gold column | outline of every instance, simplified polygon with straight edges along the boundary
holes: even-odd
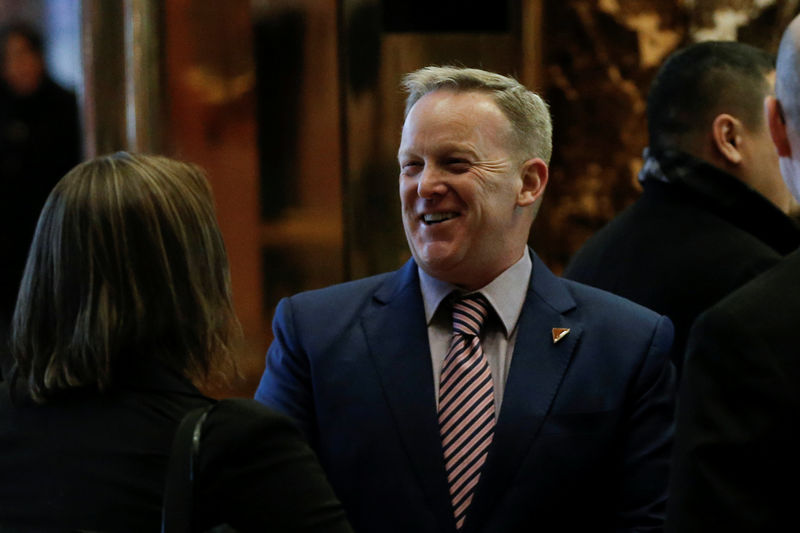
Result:
[[[81,5],[83,78],[84,87],[82,104],[85,133],[85,149],[87,157],[91,157],[125,148],[125,143],[125,108],[124,77],[123,34],[122,28],[123,8],[121,3],[102,0],[83,0]]]
[[[161,31],[161,12],[155,0],[125,0],[121,3],[102,0],[82,0],[82,51],[84,78],[83,103],[86,155],[90,157],[119,150],[158,152],[162,147],[161,129],[162,123],[162,88],[161,63],[159,58]]]
[[[163,150],[162,126],[163,122],[162,105],[164,92],[161,60],[163,17],[162,10],[156,0],[124,0],[125,59],[126,119],[127,148],[132,151],[154,153]]]
[[[544,11],[543,0],[522,0],[519,8],[521,12],[520,41],[520,63],[519,67],[520,81],[530,89],[540,92],[545,89],[542,70],[543,60],[543,52],[542,47],[544,40],[542,36]]]

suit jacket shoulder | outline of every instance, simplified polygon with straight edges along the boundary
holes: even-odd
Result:
[[[798,493],[793,481],[800,473],[800,457],[797,452],[800,417],[800,332],[797,319],[800,314],[800,252],[794,252],[779,264],[730,295],[701,315],[692,329],[687,354],[685,375],[681,388],[671,489],[668,529],[675,532],[724,531],[778,531],[796,519],[793,512]]]
[[[618,294],[670,317],[677,328],[673,359],[678,366],[681,362],[689,329],[697,315],[737,288],[779,262],[785,253],[800,243],[800,231],[793,222],[765,199],[721,171],[705,169],[708,175],[695,176],[697,182],[677,183],[647,182],[642,197],[587,241],[567,267],[565,276]],[[757,216],[749,209],[757,207]]]
[[[390,272],[300,293],[280,301],[276,313],[276,320],[286,326],[289,319],[301,331],[313,331],[315,335],[302,335],[297,339],[312,346],[305,348],[312,352],[317,348],[332,344],[358,320],[366,307],[378,293],[390,294],[417,280],[416,265],[411,261],[400,270]]]
[[[657,339],[660,344],[667,343],[667,351],[671,343],[674,330],[670,321],[660,314],[633,301],[601,289],[568,279],[556,278],[574,301],[574,309],[570,311],[579,320],[587,325],[586,330],[590,336],[617,336],[620,345],[630,347],[630,353],[640,357],[644,352],[636,348],[653,341],[653,335],[660,329],[662,338]]]
[[[673,333],[668,319],[616,296],[557,277],[533,254],[533,272],[517,328],[516,342],[492,445],[468,518],[465,532],[525,531],[537,524],[542,530],[591,531],[658,531],[662,525],[674,397],[674,371],[666,358]],[[309,439],[356,530],[431,533],[455,531],[442,450],[423,302],[413,260],[396,272],[283,299],[274,319],[275,339],[270,347],[256,399],[292,417]],[[554,341],[552,328],[569,328],[569,335]]]
[[[600,319],[616,326],[623,326],[633,320],[635,326],[653,325],[663,316],[655,311],[631,300],[589,285],[568,279],[561,279],[562,282],[575,300],[577,305],[585,313],[593,315],[595,319]],[[606,313],[599,313],[602,309],[606,309]]]

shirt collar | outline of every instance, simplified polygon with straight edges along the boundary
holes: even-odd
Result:
[[[487,285],[475,292],[479,292],[485,296],[492,306],[504,327],[507,338],[514,329],[521,313],[530,281],[532,269],[532,261],[527,250],[522,257]],[[430,325],[436,312],[443,301],[453,292],[463,292],[459,287],[431,276],[426,273],[418,266],[419,277],[427,324]]]

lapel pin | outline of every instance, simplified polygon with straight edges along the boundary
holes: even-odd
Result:
[[[562,340],[571,330],[568,328],[552,328],[552,332],[553,344],[555,344]]]

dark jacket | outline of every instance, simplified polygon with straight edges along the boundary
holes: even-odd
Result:
[[[672,435],[675,385],[674,368],[667,358],[673,332],[669,320],[619,297],[554,276],[534,253],[532,277],[517,327],[518,333],[491,446],[461,533],[584,532],[662,532]],[[267,356],[267,367],[255,397],[294,418],[307,434],[356,531],[367,533],[456,533],[442,449],[426,321],[416,262],[411,260],[398,271],[295,295],[280,302],[273,323],[275,337]],[[553,341],[553,327],[570,329],[564,340]]]
[[[711,532],[741,533],[797,531],[797,504],[800,494],[797,481],[800,476],[800,314],[800,254],[798,250],[775,267],[739,289],[700,316],[691,332],[680,398],[668,516],[668,531],[678,533]]]
[[[80,160],[81,137],[75,96],[46,77],[34,93],[24,96],[16,95],[0,80],[0,358],[3,351],[2,341],[13,310],[20,280],[38,217],[47,196],[56,182]]]
[[[0,531],[70,531],[74,529],[113,532],[157,532],[160,528],[162,495],[171,442],[180,420],[187,411],[214,403],[181,376],[153,363],[144,368],[127,370],[121,384],[105,394],[84,390],[60,397],[45,405],[35,405],[17,392],[12,394],[9,381],[0,385]],[[195,499],[198,521],[206,529],[221,522],[228,522],[240,531],[303,531],[347,533],[351,531],[318,463],[294,425],[284,417],[252,401],[222,402],[210,414],[203,427]]]
[[[587,241],[570,262],[564,276],[620,295],[670,317],[675,327],[673,359],[680,371],[688,330],[697,315],[743,284],[774,265],[800,244],[800,229],[796,223],[760,194],[734,177],[711,165],[683,153],[667,152],[656,157],[668,182],[655,178],[643,180],[644,192],[638,200]]]

